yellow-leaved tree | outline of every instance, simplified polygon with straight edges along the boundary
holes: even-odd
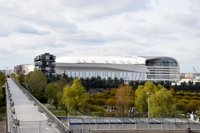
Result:
[[[74,112],[76,116],[79,110],[80,113],[80,109],[84,107],[85,103],[85,98],[86,96],[85,89],[82,84],[80,80],[76,79],[74,79],[72,84],[65,87],[64,89],[63,98],[62,96],[62,101],[65,107],[68,109],[69,113],[70,113],[74,111]]]
[[[119,110],[123,117],[127,111],[128,112],[129,107],[131,107],[131,104],[135,102],[132,101],[134,101],[133,96],[133,89],[128,85],[122,85],[117,89],[116,96],[116,104],[119,109]]]

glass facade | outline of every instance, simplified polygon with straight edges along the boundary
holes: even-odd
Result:
[[[174,81],[179,79],[179,67],[177,61],[171,58],[155,58],[157,59],[152,59],[146,60],[146,64],[148,71],[147,73],[146,71],[146,76],[147,80],[159,80],[166,81],[171,80],[169,81]]]
[[[174,59],[170,58],[155,58],[157,59],[152,59],[146,60],[146,66],[174,66],[174,67],[178,66],[177,60],[176,62]]]

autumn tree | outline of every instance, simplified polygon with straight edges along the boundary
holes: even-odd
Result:
[[[66,108],[67,108],[70,114],[73,110],[75,113],[76,116],[79,110],[80,111],[81,108],[84,107],[86,94],[85,91],[85,89],[82,84],[78,79],[74,79],[72,85],[69,85],[64,88],[64,91],[62,100]]]
[[[35,70],[35,71],[31,73],[29,78],[28,81],[28,89],[32,94],[34,96],[39,100],[41,101],[44,100],[44,91],[47,84],[47,80],[42,71],[38,70]]]
[[[117,89],[116,98],[116,104],[120,111],[123,116],[124,116],[127,111],[128,113],[128,110],[131,105],[131,102],[132,104],[134,100],[133,97],[133,92],[132,88],[128,85],[122,85]]]

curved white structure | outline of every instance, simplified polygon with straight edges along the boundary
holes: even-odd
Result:
[[[91,77],[95,77],[100,76],[101,78],[105,78],[107,79],[109,77],[113,78],[117,77],[118,78],[122,78],[126,81],[132,81],[130,80],[137,81],[147,80],[158,81],[177,81],[179,80],[179,76],[180,70],[178,62],[173,58],[169,57],[164,57],[138,56],[139,57],[135,56],[131,57],[66,57],[58,58],[56,62],[56,73],[61,74],[65,73],[69,76],[74,77],[84,78]]]

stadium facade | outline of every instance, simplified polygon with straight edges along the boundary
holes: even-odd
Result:
[[[171,57],[149,56],[134,56],[130,57],[66,57],[58,58],[56,62],[56,73],[58,74],[62,74],[64,73],[71,77],[86,78],[97,77],[99,76],[106,79],[109,77],[113,78],[117,77],[118,78],[122,78],[126,81],[144,81],[148,80],[155,81],[169,81],[176,82],[180,80],[180,68],[179,64],[177,60]]]

